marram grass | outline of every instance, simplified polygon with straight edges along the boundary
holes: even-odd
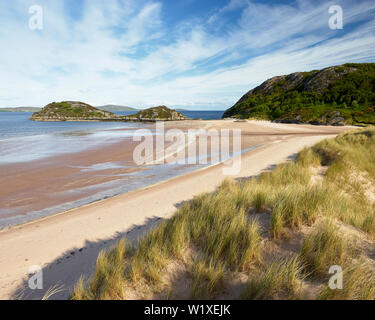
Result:
[[[300,297],[301,284],[308,279],[326,279],[329,265],[342,263],[348,276],[346,289],[340,293],[323,288],[316,298],[327,299],[351,298],[356,299],[374,298],[374,273],[367,263],[358,263],[346,239],[338,231],[333,223],[315,225],[317,220],[323,218],[342,222],[363,231],[370,237],[375,237],[375,205],[367,196],[368,188],[358,178],[358,174],[365,178],[369,185],[375,186],[375,129],[367,128],[340,135],[336,138],[322,141],[311,148],[306,148],[299,153],[295,162],[278,165],[273,171],[264,173],[257,178],[237,182],[226,180],[215,193],[199,195],[179,209],[172,218],[164,222],[134,244],[128,245],[123,241],[109,251],[104,251],[99,255],[95,272],[89,280],[77,282],[72,299],[125,299],[127,290],[135,291],[140,298],[150,298],[167,291],[173,294],[173,285],[168,279],[169,266],[177,261],[184,266],[189,298],[200,299],[218,298],[227,285],[240,273],[248,278],[234,298],[251,299],[296,299]],[[267,240],[275,243],[291,236],[304,226],[313,227],[311,233],[303,240],[298,254],[291,258],[277,257],[271,262],[262,261],[263,242]],[[326,168],[326,172],[321,182],[312,184],[312,167]],[[259,215],[269,215],[269,230],[263,230],[257,219]]]

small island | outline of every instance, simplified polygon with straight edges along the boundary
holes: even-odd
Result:
[[[121,117],[114,114],[114,113],[98,109],[87,104],[82,102],[65,101],[58,103],[54,102],[46,106],[40,111],[33,114],[30,120],[39,121],[106,121],[121,120]]]
[[[51,121],[74,121],[78,122],[91,121],[113,121],[136,122],[175,121],[179,121],[188,119],[180,113],[172,109],[170,109],[165,106],[154,107],[141,111],[134,115],[124,116],[117,115],[111,112],[99,109],[82,102],[68,101],[64,101],[58,103],[54,102],[46,106],[40,111],[34,113],[30,119],[34,121],[40,121],[44,122]]]
[[[126,118],[131,121],[145,121],[145,122],[149,121],[153,122],[154,121],[175,121],[186,120],[187,118],[185,117],[180,113],[175,110],[169,108],[165,106],[157,106],[159,107],[148,108],[150,109],[143,110],[134,115],[127,116]]]

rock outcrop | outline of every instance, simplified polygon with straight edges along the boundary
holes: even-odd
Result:
[[[326,113],[322,116],[315,120],[310,121],[307,123],[314,125],[319,125],[340,126],[344,126],[345,124],[345,118],[341,116],[341,112],[337,111],[332,111],[334,112],[328,112]],[[302,116],[299,115],[294,118],[288,118],[279,120],[275,120],[275,122],[280,123],[297,124],[301,124],[306,123],[302,120]]]

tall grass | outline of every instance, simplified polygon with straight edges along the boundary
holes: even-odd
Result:
[[[320,212],[320,205],[328,196],[326,189],[319,186],[304,186],[292,185],[287,187],[276,194],[271,215],[271,232],[274,238],[278,238],[285,234],[285,228],[298,229],[304,224],[311,225],[315,222]]]
[[[197,292],[201,291],[196,284],[203,277],[209,278],[210,287],[215,288],[216,284],[210,275],[222,274],[222,269],[236,271],[246,270],[254,263],[260,260],[261,239],[258,222],[249,220],[245,208],[247,202],[237,201],[241,195],[240,191],[232,193],[227,191],[235,187],[233,183],[223,184],[216,193],[203,195],[197,197],[178,211],[173,218],[163,223],[140,240],[136,245],[134,250],[128,249],[130,253],[126,255],[126,250],[120,245],[108,252],[99,255],[95,273],[86,286],[81,282],[76,286],[73,296],[74,299],[92,299],[121,298],[121,287],[126,285],[131,286],[137,283],[144,283],[148,285],[156,292],[163,290],[163,276],[166,272],[169,263],[174,259],[184,260],[184,254],[190,247],[200,257],[199,268],[193,268],[194,274],[198,272],[194,277],[192,292],[192,296],[200,296]],[[207,293],[211,293],[215,290],[209,289]],[[211,262],[215,260],[215,268]]]
[[[346,265],[343,270],[343,287],[339,290],[335,289],[333,290],[326,285],[320,292],[318,298],[322,300],[375,300],[375,272],[373,266],[370,265],[369,262],[361,258],[358,262]]]
[[[308,272],[316,276],[327,276],[329,268],[334,265],[338,265],[343,266],[349,258],[353,256],[353,250],[349,245],[348,241],[340,234],[338,228],[334,225],[332,221],[327,220],[320,223],[304,240],[300,252],[300,258]]]
[[[99,300],[116,299],[121,299],[123,296],[123,273],[125,265],[126,253],[126,249],[125,240],[121,240],[114,248],[109,251],[99,253],[97,260],[95,272],[87,288],[85,286],[83,277],[80,279],[74,290],[73,298],[78,300],[87,299]]]
[[[276,260],[274,261],[264,268],[260,268],[259,271],[250,276],[248,281],[241,294],[241,299],[246,300],[257,300],[284,299],[288,298],[291,299],[295,299],[299,297],[303,278],[301,261],[297,258],[288,258],[290,259]]]
[[[224,287],[225,269],[222,263],[211,260],[207,262],[206,260],[202,259],[194,259],[191,264],[191,270],[190,268],[191,276],[191,299],[209,299],[213,297],[215,293],[219,292]]]
[[[303,280],[301,269],[320,278],[327,273],[327,267],[333,264],[345,264],[352,259],[348,245],[332,224],[320,225],[304,241],[298,258],[286,261],[264,264],[261,257],[263,239],[260,224],[250,216],[254,213],[268,215],[270,220],[269,239],[279,239],[289,235],[291,230],[298,230],[304,225],[311,226],[321,217],[341,220],[375,237],[375,207],[366,196],[362,186],[356,179],[355,172],[364,173],[371,182],[375,177],[375,129],[366,129],[341,135],[334,139],[325,140],[311,148],[306,148],[299,153],[295,162],[278,165],[273,171],[262,173],[259,177],[239,182],[227,180],[213,193],[199,195],[179,209],[172,218],[164,222],[132,246],[121,242],[114,248],[99,255],[95,272],[88,282],[81,281],[77,284],[73,295],[73,299],[122,299],[127,288],[147,287],[150,294],[161,292],[172,285],[166,276],[170,264],[177,260],[186,266],[186,273],[190,275],[189,287],[191,298],[204,299],[211,298],[217,294],[237,271],[250,275],[242,295],[243,299],[261,299],[298,296],[299,283]],[[328,170],[321,184],[311,184],[312,167],[327,166]],[[358,293],[354,296],[372,296],[372,281],[368,293]],[[355,279],[357,270],[349,271]],[[332,293],[323,293],[323,297],[331,297]]]

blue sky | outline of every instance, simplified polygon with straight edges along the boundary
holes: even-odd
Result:
[[[173,107],[219,110],[229,108],[246,92],[272,76],[310,70],[350,62],[375,62],[375,2],[371,0],[339,0],[332,2],[325,0],[266,1],[244,0],[71,0],[1,0],[0,8],[0,106],[43,106],[53,101],[80,100],[94,105],[117,104],[143,108],[163,104]],[[341,5],[344,15],[344,28],[340,30],[331,30],[328,25],[330,17],[328,10],[331,5]],[[30,18],[29,7],[36,4],[43,8],[43,30],[32,30],[28,27]]]

